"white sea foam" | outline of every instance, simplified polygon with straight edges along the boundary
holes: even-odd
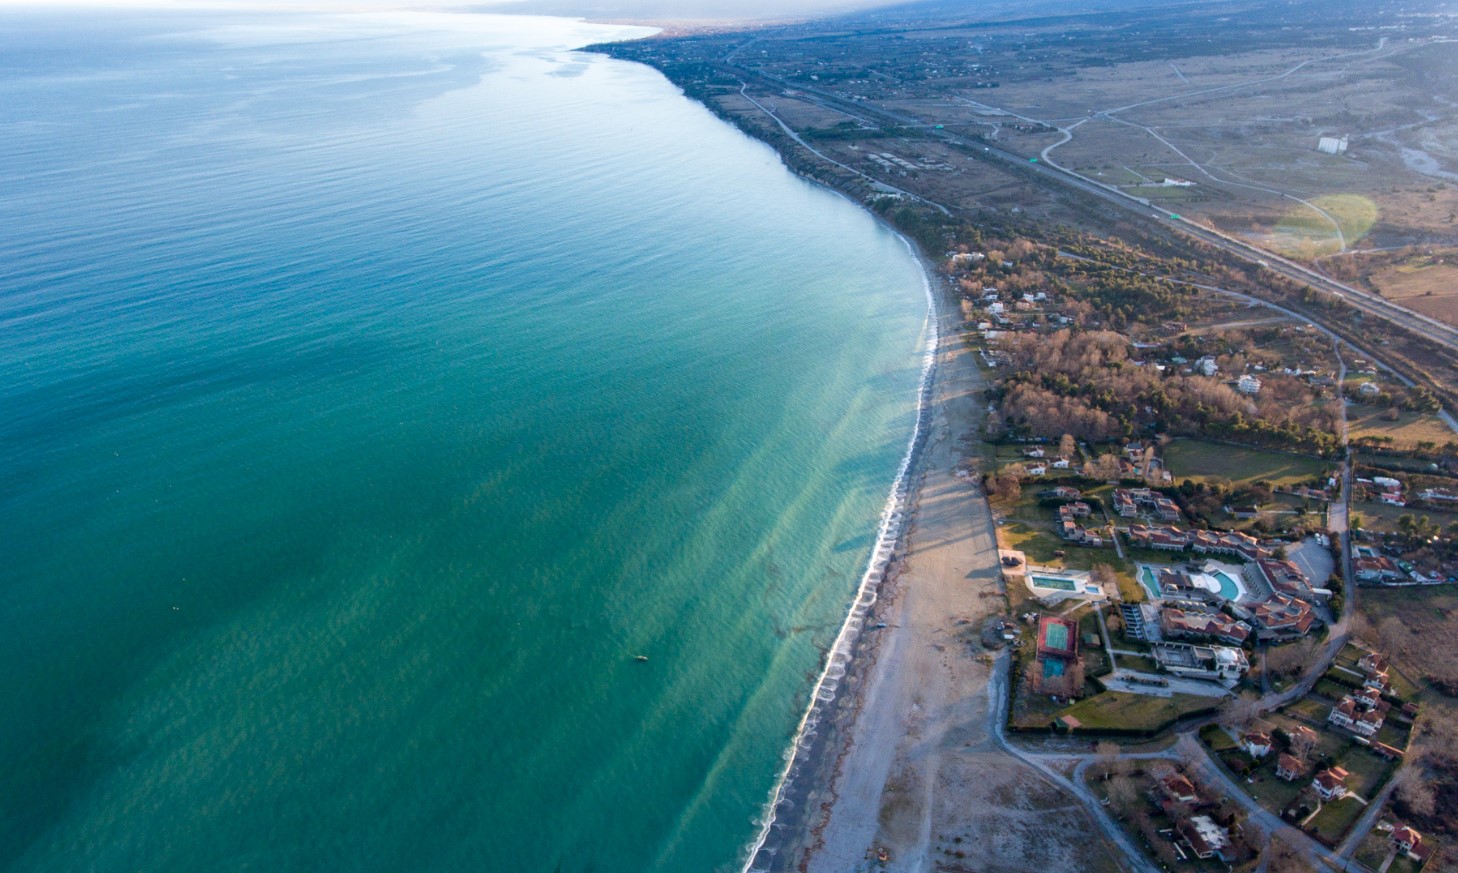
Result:
[[[769,868],[756,863],[763,852],[773,858],[774,848],[766,848],[779,811],[793,807],[788,794],[808,755],[820,721],[836,697],[839,686],[847,671],[852,649],[878,596],[878,591],[903,533],[914,468],[929,428],[938,338],[937,308],[930,274],[923,264],[923,286],[927,301],[922,370],[918,391],[915,425],[880,519],[874,548],[847,615],[828,653],[813,690],[810,702],[798,725],[784,757],[786,764],[771,792],[754,841],[748,845],[742,869],[744,873],[765,873]],[[914,258],[916,253],[909,239],[900,237]]]

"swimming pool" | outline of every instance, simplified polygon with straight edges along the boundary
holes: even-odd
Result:
[[[1238,599],[1241,593],[1241,588],[1229,575],[1221,571],[1217,570],[1210,574],[1220,585],[1219,595],[1224,599],[1232,601]]]
[[[1145,566],[1140,569],[1138,576],[1139,580],[1153,599],[1160,599],[1162,596],[1152,570],[1149,567]]]
[[[1078,590],[1077,582],[1073,579],[1038,575],[1032,575],[1030,578],[1035,587],[1067,591],[1074,591]]]

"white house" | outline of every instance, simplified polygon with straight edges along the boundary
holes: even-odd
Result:
[[[1257,377],[1247,374],[1240,377],[1236,383],[1236,390],[1247,395],[1257,395],[1261,389],[1261,382]]]

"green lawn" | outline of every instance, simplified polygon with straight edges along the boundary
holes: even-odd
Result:
[[[1253,782],[1243,784],[1244,788],[1255,800],[1272,813],[1279,815],[1300,793],[1310,782],[1310,777],[1304,777],[1293,782],[1288,782],[1277,779],[1274,774],[1274,763],[1267,763],[1250,776]],[[1268,759],[1274,759],[1279,756],[1274,752]]]
[[[1370,830],[1359,845],[1354,856],[1356,860],[1373,870],[1377,869],[1391,851],[1391,842],[1389,834],[1377,831],[1375,828]]]
[[[1331,843],[1337,843],[1365,809],[1364,805],[1348,797],[1324,805],[1314,818],[1305,826],[1308,832]]]
[[[1306,696],[1284,707],[1286,711],[1299,718],[1303,718],[1311,722],[1322,723],[1327,717],[1330,705]]]
[[[1136,656],[1116,654],[1115,658],[1119,667],[1126,669],[1152,673],[1158,672],[1158,667],[1153,658],[1141,655]]]
[[[1329,467],[1328,463],[1310,457],[1246,448],[1191,439],[1178,439],[1167,445],[1164,454],[1165,463],[1177,483],[1186,480],[1243,484],[1264,480],[1275,486],[1298,484],[1321,476]]]
[[[1111,691],[1107,691],[1096,696],[1082,700],[1068,707],[1057,715],[1071,715],[1079,720],[1084,727],[1156,731],[1162,729],[1183,715],[1211,708],[1214,702],[1209,698],[1193,695],[1175,694],[1168,698]]]
[[[1347,784],[1352,791],[1363,798],[1369,798],[1377,793],[1395,768],[1395,764],[1387,761],[1365,748],[1354,744],[1350,748],[1347,753],[1338,759],[1339,766],[1345,767],[1351,774]]]

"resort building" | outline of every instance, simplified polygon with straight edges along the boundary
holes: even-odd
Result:
[[[1237,606],[1236,612],[1248,618],[1257,630],[1257,638],[1264,640],[1296,638],[1307,634],[1317,622],[1312,606],[1306,601],[1275,593],[1269,600],[1244,609]]]
[[[1248,582],[1257,590],[1269,590],[1275,593],[1302,599],[1312,599],[1313,589],[1304,572],[1293,562],[1286,560],[1261,559],[1246,565],[1243,571]]]
[[[1164,637],[1168,639],[1190,639],[1213,640],[1239,646],[1247,640],[1251,631],[1249,625],[1217,612],[1192,612],[1174,608],[1165,608],[1160,615],[1160,627]]]
[[[1242,650],[1224,646],[1199,646],[1182,643],[1160,642],[1151,645],[1151,653],[1158,666],[1162,669],[1185,678],[1217,681],[1229,687],[1239,681],[1249,669],[1248,662]]]

